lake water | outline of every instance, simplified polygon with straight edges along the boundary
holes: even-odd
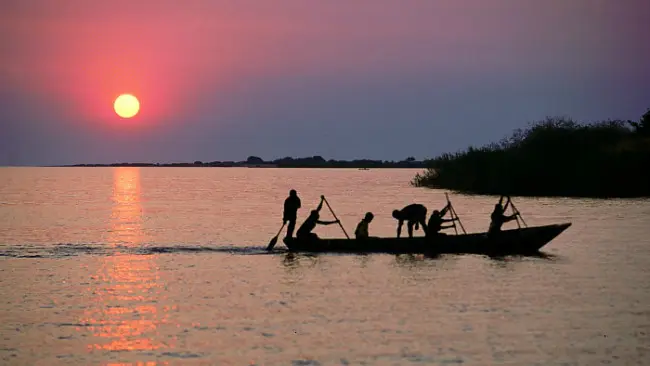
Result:
[[[571,221],[574,225],[542,249],[549,258],[451,255],[433,259],[415,255],[289,255],[280,240],[275,253],[267,254],[263,249],[281,226],[282,204],[290,188],[296,188],[302,201],[298,224],[324,193],[350,235],[367,210],[375,213],[370,235],[394,236],[396,224],[390,211],[418,201],[431,209],[445,206],[444,191],[410,187],[409,182],[417,170],[190,168],[0,168],[0,363],[8,365],[178,365],[408,365],[412,364],[531,365],[647,365],[650,359],[650,200],[595,200],[552,198],[514,198],[529,226]],[[449,195],[467,231],[485,231],[496,197]],[[322,237],[344,237],[337,224],[315,230]],[[332,218],[325,205],[321,217]]]

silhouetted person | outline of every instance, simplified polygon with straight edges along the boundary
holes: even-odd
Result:
[[[420,204],[412,204],[405,207],[401,210],[393,210],[392,216],[399,221],[397,229],[397,238],[400,238],[402,226],[404,221],[407,221],[407,223],[409,238],[413,238],[413,226],[415,226],[415,230],[418,230],[420,224],[421,225],[426,235],[427,232],[426,219],[426,214],[427,210],[426,207]]]
[[[490,226],[488,231],[488,235],[493,235],[501,231],[501,228],[504,223],[513,220],[517,217],[517,213],[509,216],[504,214],[510,203],[510,197],[508,196],[505,206],[502,206],[504,196],[501,196],[499,203],[495,204],[494,209],[491,215],[491,221]]]
[[[339,220],[331,221],[319,221],[319,211],[321,210],[324,200],[324,196],[321,196],[321,200],[316,210],[311,210],[309,217],[305,221],[300,227],[297,232],[296,238],[300,240],[310,241],[318,239],[318,236],[311,231],[316,227],[317,224],[325,225],[329,225],[339,223]]]
[[[442,229],[449,228],[453,227],[453,225],[442,225],[446,222],[451,222],[455,221],[455,218],[447,219],[443,218],[446,214],[450,208],[449,202],[441,211],[435,210],[432,213],[429,219],[427,227],[427,235],[435,235],[439,233]]]
[[[358,239],[367,239],[369,236],[369,232],[368,227],[370,222],[373,220],[374,216],[371,212],[367,212],[364,217],[359,223],[356,228],[355,233],[355,237]]]
[[[284,224],[289,223],[287,230],[287,237],[292,238],[295,227],[297,218],[297,210],[301,207],[301,203],[300,199],[297,195],[297,192],[291,188],[289,196],[284,202],[283,219]]]

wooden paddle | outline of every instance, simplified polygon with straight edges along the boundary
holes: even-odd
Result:
[[[461,228],[464,234],[468,234],[467,233],[459,217],[456,212],[454,207],[452,205],[451,209],[453,210],[453,213]]]
[[[335,214],[326,198],[323,196],[321,196],[324,201],[328,207],[334,218],[337,220],[347,239],[351,239],[350,238],[342,225],[342,224]]]
[[[454,214],[453,207],[450,201],[447,193],[445,193],[446,198],[448,203],[450,215],[453,221],[452,220],[453,227],[455,230],[456,235],[458,235],[458,232],[455,220]]]
[[[450,211],[454,224],[454,228],[456,231],[457,236],[458,232],[456,226],[455,221],[459,221],[458,222],[464,234],[467,234],[464,227],[453,206],[450,201],[447,193],[445,193],[446,198],[449,206],[450,207]]]
[[[523,226],[528,227],[525,221],[521,215],[519,211],[515,206],[510,197],[509,195],[508,198],[512,209],[516,216],[516,220],[518,224],[518,225],[521,229],[521,225],[519,223],[519,219],[521,219],[521,222],[525,225]]]
[[[276,244],[277,243],[278,237],[281,232],[285,226],[286,222],[283,222],[282,226],[276,235],[276,236],[271,239],[266,249],[267,251],[271,251]]]

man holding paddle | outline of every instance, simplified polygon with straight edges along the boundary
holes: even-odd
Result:
[[[340,223],[338,219],[334,221],[320,221],[319,211],[320,211],[325,200],[325,196],[321,196],[321,200],[316,210],[311,211],[309,216],[297,231],[296,238],[300,240],[311,240],[318,239],[318,236],[311,231],[315,228],[317,224],[324,225],[328,225]]]
[[[502,207],[504,196],[502,195],[499,201],[495,206],[493,211],[491,215],[491,220],[490,225],[488,231],[488,236],[493,236],[499,233],[503,224],[516,219],[518,214],[516,211],[514,215],[506,215],[504,214],[511,202],[510,196],[507,196],[506,204]]]
[[[427,236],[434,236],[440,233],[441,229],[451,228],[455,225],[443,225],[443,223],[448,222],[452,222],[456,220],[455,218],[445,219],[443,218],[450,209],[452,204],[448,203],[441,211],[435,210],[433,212],[429,219],[427,226]]]
[[[297,195],[297,191],[291,188],[289,196],[284,202],[283,219],[283,224],[289,223],[286,237],[291,238],[293,235],[297,218],[297,210],[301,207],[301,203],[300,199]]]

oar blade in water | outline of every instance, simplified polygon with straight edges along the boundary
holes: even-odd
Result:
[[[268,245],[266,249],[268,251],[272,250],[275,245],[276,245],[278,238],[278,237],[285,226],[286,225],[286,221],[284,221],[283,224],[278,232],[274,238],[272,238]]]
[[[278,239],[277,235],[276,237],[272,238],[268,245],[266,249],[268,251],[272,250],[275,245],[276,245]]]

